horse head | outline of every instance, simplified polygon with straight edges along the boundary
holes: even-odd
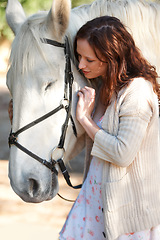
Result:
[[[13,119],[12,132],[16,133],[21,130],[26,126],[52,110],[57,108],[64,97],[64,79],[65,75],[64,71],[66,62],[63,47],[54,46],[43,39],[50,39],[64,44],[67,35],[69,37],[71,52],[73,52],[72,43],[77,30],[87,21],[96,17],[105,15],[109,15],[117,17],[125,24],[130,32],[133,36],[136,44],[142,52],[144,56],[152,65],[156,67],[158,73],[160,73],[160,57],[158,53],[160,49],[159,41],[160,37],[159,25],[160,19],[160,4],[151,2],[138,0],[95,0],[92,4],[85,5],[71,10],[71,4],[70,0],[53,0],[52,6],[49,12],[42,12],[26,18],[24,11],[18,0],[8,0],[8,5],[6,11],[7,22],[15,34],[10,59],[10,68],[7,75],[7,83],[13,98]],[[58,191],[58,182],[57,175],[53,173],[32,157],[20,150],[13,144],[10,152],[9,171],[9,175],[12,186],[14,190],[23,200],[31,202],[39,202],[50,199],[55,196]],[[11,134],[12,139],[20,144],[40,158],[50,162],[51,156],[55,159],[55,150],[53,153],[53,148],[57,146],[62,133],[61,128],[64,123],[66,116],[66,110],[63,108],[52,116],[15,136]],[[75,116],[78,89],[87,84],[72,63],[72,70],[74,74],[72,110],[72,114],[77,130],[77,137],[74,136],[70,120],[67,130],[64,146],[66,153],[64,157],[64,161],[70,159],[81,149],[83,140],[84,132],[83,128],[77,122]],[[59,169],[55,166],[55,172]]]
[[[12,131],[14,133],[48,113],[59,106],[64,98],[64,89],[65,67],[66,61],[63,47],[59,47],[52,44],[48,44],[44,39],[49,39],[64,44],[70,17],[71,4],[69,0],[54,0],[51,8],[49,12],[41,12],[27,18],[20,3],[16,0],[9,0],[6,12],[6,17],[9,25],[15,34],[15,38],[12,45],[10,60],[10,67],[7,76],[7,84],[13,99],[13,116]],[[56,174],[37,161],[31,156],[22,151],[14,145],[11,144],[9,166],[9,176],[11,185],[14,191],[26,202],[40,202],[51,199],[58,193],[58,178]],[[64,106],[63,108],[44,120],[22,132],[17,136],[16,142],[36,155],[50,163],[52,157],[56,158],[55,153],[53,150],[58,144],[62,133],[62,126],[66,118],[66,110]],[[73,86],[71,113],[77,130],[77,138],[73,133],[71,121],[69,121],[64,146],[65,151],[64,160],[66,162],[75,155],[82,146],[82,139],[84,135],[84,130],[76,120],[75,116],[77,99],[77,91],[87,83],[78,72],[75,66],[71,63],[75,79]],[[54,169],[58,171],[57,164]],[[56,155],[61,154],[57,151]]]

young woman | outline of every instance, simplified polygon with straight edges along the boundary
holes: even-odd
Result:
[[[117,18],[104,16],[93,20],[86,23],[78,32],[75,39],[75,55],[79,63],[79,68],[85,76],[94,83],[96,77],[100,80],[96,91],[92,88],[86,86],[78,92],[79,100],[77,106],[77,119],[86,131],[87,141],[86,167],[85,180],[79,195],[70,212],[63,228],[60,234],[59,240],[78,240],[83,239],[88,240],[92,239],[97,240],[105,239],[110,240],[160,240],[160,192],[159,188],[160,178],[160,155],[159,134],[158,117],[159,113],[158,106],[158,100],[159,88],[156,80],[158,76],[154,68],[143,57],[139,50],[136,46],[132,37],[123,25]]]

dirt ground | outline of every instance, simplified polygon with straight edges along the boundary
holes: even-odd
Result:
[[[8,176],[8,167],[9,151],[7,142],[10,129],[10,125],[7,112],[8,104],[10,99],[10,95],[7,88],[5,83],[6,79],[6,75],[7,63],[9,55],[9,44],[5,42],[0,42],[0,240],[29,240],[40,240],[45,239],[50,240],[50,239],[54,240],[58,239],[58,234],[62,227],[67,215],[69,211],[72,206],[72,203],[64,201],[57,196],[52,200],[50,201],[38,204],[31,204],[23,202],[13,191],[10,186]],[[83,152],[80,157],[79,157],[71,163],[72,168],[71,179],[74,185],[79,184],[82,180],[82,173],[83,165],[81,160],[83,157]],[[59,176],[60,190],[60,194],[66,197],[71,199],[75,199],[78,194],[78,190],[73,190],[68,187],[64,181],[61,175]],[[79,171],[76,173],[77,165]]]

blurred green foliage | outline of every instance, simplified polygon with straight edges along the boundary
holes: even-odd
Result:
[[[19,1],[22,5],[27,16],[35,13],[40,10],[48,10],[51,8],[52,0],[19,0]],[[9,27],[8,27],[5,16],[5,11],[7,4],[7,0],[0,0],[0,39],[2,39],[6,38],[11,40],[12,38],[13,40],[13,34]],[[79,5],[93,2],[93,0],[72,0],[72,7],[74,7],[79,6]]]
[[[92,2],[95,0],[72,0],[72,6],[73,8],[80,5],[85,4],[87,4]]]

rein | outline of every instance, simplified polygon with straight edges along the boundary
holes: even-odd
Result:
[[[70,54],[68,38],[66,36],[64,44],[50,39],[43,38],[41,41],[43,43],[49,44],[57,47],[64,48],[64,52],[66,60],[65,68],[64,91],[64,97],[59,106],[48,113],[28,124],[21,128],[15,132],[11,132],[8,140],[9,146],[14,145],[22,151],[42,164],[46,167],[51,170],[51,172],[56,174],[57,176],[58,172],[55,166],[58,164],[63,175],[66,181],[69,186],[75,189],[77,189],[81,188],[82,184],[75,186],[72,185],[69,174],[63,161],[63,156],[57,160],[56,160],[51,157],[51,161],[49,163],[47,160],[43,159],[26,148],[19,143],[18,142],[18,135],[30,128],[41,122],[45,120],[56,113],[62,109],[66,109],[66,118],[63,125],[62,126],[62,130],[59,142],[57,147],[55,147],[52,153],[52,155],[55,150],[60,149],[64,151],[62,152],[65,152],[64,147],[65,138],[69,120],[71,120],[72,127],[74,135],[77,137],[77,133],[75,124],[71,114],[72,94],[72,88],[74,77],[71,69],[71,65]],[[68,201],[72,201],[73,200],[68,200],[64,198],[58,194],[63,199]],[[68,95],[69,92],[69,97]]]

